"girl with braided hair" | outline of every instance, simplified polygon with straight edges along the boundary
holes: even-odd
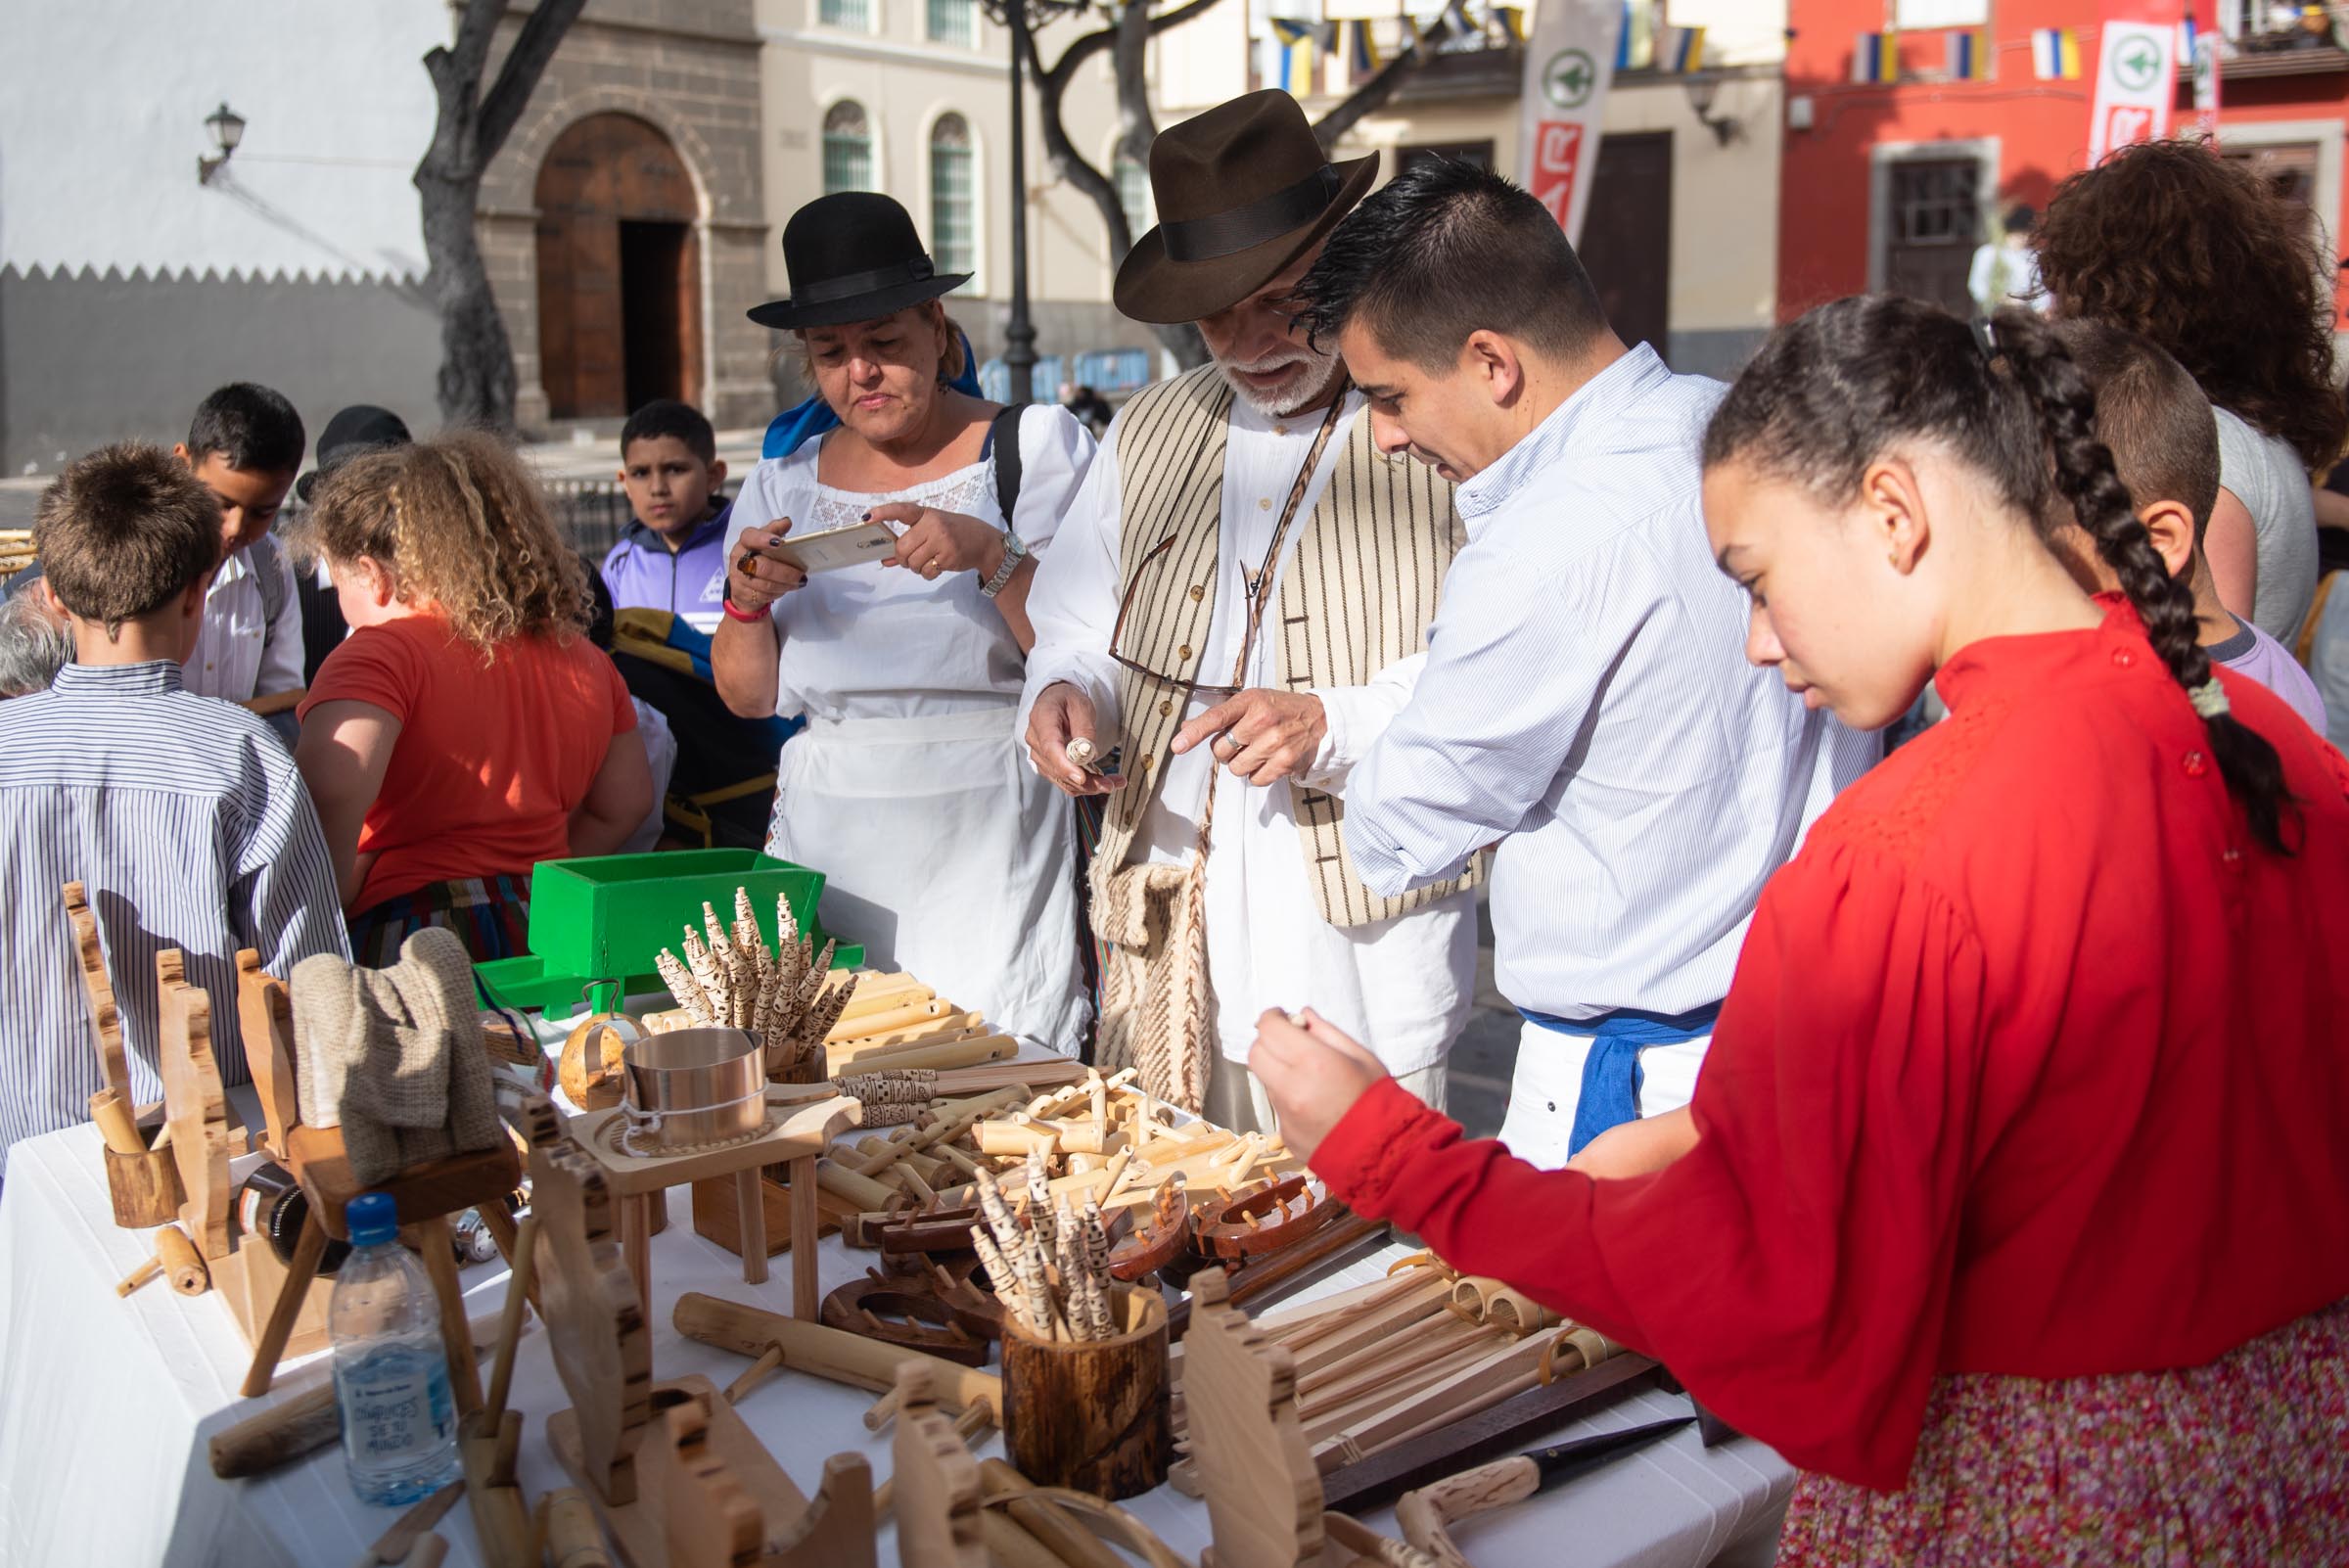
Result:
[[[2349,943],[2349,765],[2262,686],[2209,667],[2187,587],[2168,576],[2093,430],[2089,387],[2049,329],[2019,313],[1998,317],[1996,359],[1959,320],[1914,300],[1860,297],[1822,307],[1775,334],[1718,408],[1704,440],[1706,529],[1723,567],[1752,593],[1748,655],[1855,727],[1886,723],[1934,679],[1952,715],[1843,793],[1762,895],[1690,1110],[1618,1129],[1558,1172],[1539,1172],[1414,1101],[1322,1021],[1267,1015],[1252,1058],[1290,1144],[1347,1204],[1416,1233],[1463,1272],[1492,1274],[1668,1363],[1695,1397],[1803,1468],[1778,1549],[1779,1564],[2314,1563],[2349,1561],[2349,974],[2330,957]],[[2064,497],[2127,591],[2102,607],[2075,586],[2040,532],[2052,492]]]

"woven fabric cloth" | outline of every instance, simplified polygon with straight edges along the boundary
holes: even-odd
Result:
[[[471,966],[463,945],[451,931],[430,926],[409,936],[397,963],[383,969],[363,969],[325,954],[297,965],[290,984],[297,1047],[298,1095],[305,1124],[341,1128],[353,1175],[361,1183],[379,1182],[422,1162],[493,1147],[502,1134],[496,1114],[490,1065],[473,996]]]
[[[1810,1472],[1800,1478],[1778,1545],[1780,1568],[1865,1563],[1874,1568],[2074,1568],[2122,1563],[2177,1568],[2222,1564],[2309,1564],[2349,1562],[2349,1304],[2338,1304],[2269,1333],[2205,1365],[2185,1370],[2047,1380],[1980,1375],[1944,1377],[1934,1389],[1907,1487],[1884,1494]]]
[[[528,955],[529,875],[462,879],[426,885],[374,905],[349,917],[348,928],[353,960],[363,965],[385,967],[396,962],[408,936],[419,930],[437,926],[454,931],[476,963]]]
[[[1196,853],[1185,865],[1144,864],[1110,869],[1106,859],[1093,862],[1092,916],[1101,950],[1103,993],[1095,1061],[1105,1074],[1132,1066],[1145,1091],[1196,1114],[1204,1109],[1212,1043],[1213,1010],[1204,917],[1204,857]]]

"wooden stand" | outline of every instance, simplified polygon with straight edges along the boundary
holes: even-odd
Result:
[[[103,1097],[118,1102],[112,1125],[119,1137],[123,1123],[130,1123],[129,1135],[150,1146],[160,1127],[138,1125],[129,1084],[127,1059],[118,1007],[106,967],[100,934],[81,882],[63,885],[64,905],[72,935],[99,1061]],[[170,1151],[145,1147],[135,1152],[114,1147],[111,1139],[103,1154],[115,1222],[125,1228],[150,1229],[176,1220],[187,1197]],[[92,1098],[93,1115],[99,1110],[101,1098]]]
[[[688,1377],[655,1385],[650,1378],[650,1332],[637,1290],[612,1238],[614,1200],[607,1172],[575,1143],[533,1150],[532,1171],[542,1290],[555,1363],[576,1404],[548,1418],[548,1443],[601,1517],[624,1562],[638,1568],[870,1568],[875,1562],[870,1474],[863,1458],[843,1453],[828,1461],[819,1493],[810,1503],[706,1378]]]
[[[721,1178],[692,1182],[692,1218],[695,1233],[739,1256],[744,1252],[741,1186],[735,1179]],[[758,1173],[766,1253],[769,1258],[793,1247],[792,1193],[788,1178],[788,1166],[774,1166]],[[841,1230],[849,1221],[864,1212],[858,1205],[827,1191],[818,1183],[814,1199],[819,1236]]]
[[[710,1151],[645,1156],[627,1153],[621,1138],[627,1125],[623,1109],[578,1115],[569,1124],[573,1139],[604,1172],[609,1191],[618,1204],[618,1230],[644,1315],[651,1317],[649,1249],[653,1208],[670,1187],[723,1177],[735,1184],[745,1282],[760,1283],[767,1279],[767,1248],[760,1173],[767,1166],[788,1162],[792,1175],[790,1193],[791,1233],[813,1235],[821,1227],[816,1209],[815,1164],[832,1139],[854,1123],[859,1108],[855,1100],[833,1095],[772,1112],[769,1130],[757,1139]],[[793,1250],[794,1314],[812,1320],[820,1309],[816,1249],[810,1246]]]
[[[1296,1414],[1294,1360],[1230,1305],[1222,1272],[1210,1268],[1193,1277],[1190,1288],[1196,1304],[1184,1351],[1184,1394],[1193,1450],[1210,1513],[1214,1545],[1202,1559],[1202,1568],[1347,1568],[1378,1562],[1379,1539],[1343,1515],[1324,1514],[1322,1487]]]
[[[482,1390],[445,1221],[473,1207],[506,1221],[504,1202],[520,1183],[520,1164],[511,1141],[502,1137],[493,1148],[426,1163],[385,1181],[361,1185],[351,1172],[340,1129],[318,1129],[283,1119],[297,1113],[293,1043],[283,984],[239,953],[240,1014],[260,1028],[247,1031],[246,1047],[262,1094],[272,1147],[301,1186],[309,1208],[292,1259],[275,1290],[264,1295],[260,1279],[248,1279],[248,1304],[272,1303],[254,1340],[254,1357],[241,1390],[248,1398],[266,1393],[299,1320],[321,1293],[315,1271],[330,1239],[345,1240],[345,1210],[364,1190],[391,1195],[405,1242],[418,1251],[438,1304],[452,1388],[460,1413],[471,1413],[482,1406]],[[179,1129],[181,1096],[172,1089],[171,1051],[166,1028],[165,1080],[183,1180],[189,1180],[189,1147]],[[225,1249],[226,1162],[216,1163],[221,1243]],[[238,1249],[257,1268],[276,1260],[264,1243]],[[507,1246],[512,1230],[492,1224],[492,1233]],[[201,1248],[206,1236],[190,1223]],[[177,963],[176,951],[158,959]]]
[[[1038,1339],[1007,1313],[1002,1327],[1005,1442],[1014,1465],[1037,1485],[1066,1487],[1115,1500],[1152,1490],[1166,1480],[1173,1453],[1169,1384],[1168,1323],[1164,1301],[1155,1291],[1120,1286],[1112,1293],[1111,1311],[1126,1330],[1112,1340],[1056,1343]]]

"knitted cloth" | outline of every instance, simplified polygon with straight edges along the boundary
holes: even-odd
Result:
[[[1195,852],[1187,865],[1142,864],[1112,868],[1102,859],[1092,866],[1092,918],[1102,950],[1103,998],[1096,1051],[1096,1064],[1105,1075],[1131,1065],[1148,1093],[1197,1114],[1203,1110],[1212,1035],[1212,997],[1204,924],[1204,853]]]
[[[470,962],[460,938],[444,928],[427,927],[409,935],[397,963],[381,970],[360,969],[333,955],[316,955],[296,966],[289,986],[294,1015],[299,1107],[305,1125],[342,1128],[353,1176],[362,1183],[377,1183],[423,1162],[494,1147],[502,1134],[495,1108],[491,1070],[474,999]]]

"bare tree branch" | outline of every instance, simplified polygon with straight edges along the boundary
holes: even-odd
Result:
[[[1439,18],[1424,32],[1418,33],[1373,74],[1313,123],[1314,135],[1326,154],[1355,124],[1386,103],[1408,76],[1435,55],[1435,46],[1451,33],[1449,21]]]
[[[484,166],[494,158],[519,120],[540,77],[569,27],[582,11],[586,0],[538,0],[505,58],[493,84],[483,98],[479,115],[478,155]]]

